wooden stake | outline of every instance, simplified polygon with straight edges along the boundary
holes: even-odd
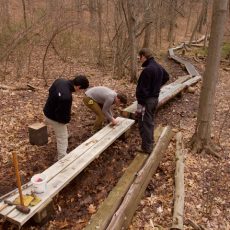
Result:
[[[24,205],[23,197],[22,193],[21,186],[21,181],[19,173],[18,163],[17,156],[16,152],[14,152],[12,153],[13,157],[13,162],[15,170],[17,185],[19,193],[20,199],[20,203],[23,207]]]

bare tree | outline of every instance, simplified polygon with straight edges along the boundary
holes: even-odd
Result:
[[[145,11],[144,15],[145,31],[144,38],[143,47],[150,47],[151,32],[152,26],[151,27],[152,23],[152,19],[151,15],[152,11],[152,5],[150,0],[144,0],[143,3],[144,3]]]
[[[98,8],[97,10],[98,16],[98,42],[99,46],[98,51],[98,63],[99,65],[103,65],[102,50],[102,5],[101,0],[97,0],[97,4]]]
[[[9,30],[10,26],[10,22],[9,7],[9,1],[5,0],[0,0],[1,7],[0,8],[0,19],[1,17],[0,24],[0,28],[2,31],[6,28],[8,28]]]
[[[221,43],[223,38],[226,16],[228,8],[228,0],[214,0],[213,5],[213,11],[211,29],[210,40],[207,60],[205,72],[204,72],[202,88],[199,103],[199,107],[197,120],[195,133],[192,139],[193,150],[200,152],[201,150],[205,150],[210,153],[216,155],[214,156],[219,156],[215,151],[211,142],[211,126],[213,117],[214,107],[214,102],[216,89],[216,85],[218,80],[218,71],[221,55]]]
[[[199,15],[197,19],[197,21],[194,27],[192,34],[190,38],[189,44],[191,44],[191,42],[192,42],[197,31],[199,31],[199,26],[201,31],[202,26],[199,25],[202,25],[205,17],[205,13],[207,9],[208,5],[208,4],[207,0],[203,0],[202,5],[202,7]]]
[[[161,27],[162,21],[161,13],[162,7],[162,0],[156,0],[158,1],[154,2],[154,22],[155,26],[154,31],[154,43],[156,47],[156,48],[161,47],[161,41],[162,25]]]
[[[25,27],[27,30],[28,25],[27,27],[27,22],[26,9],[25,0],[22,0],[23,10],[23,15]]]
[[[75,1],[75,6],[77,10],[77,18],[79,22],[82,17],[82,0],[75,0],[74,3]]]
[[[177,4],[177,0],[171,0],[169,6],[169,16],[170,14],[169,23],[168,39],[168,40],[170,44],[170,47],[173,42],[174,38],[174,32],[176,21],[176,12]]]
[[[198,30],[201,34],[203,26],[207,23],[207,18],[208,8],[209,0],[203,0],[202,6],[202,10],[201,19],[200,19],[198,27]]]
[[[95,28],[96,24],[97,14],[97,9],[96,11],[97,6],[97,2],[94,0],[89,0],[89,4],[90,20],[90,24],[89,24],[91,28]]]
[[[127,6],[128,18],[127,23],[129,38],[130,56],[130,74],[131,76],[130,81],[132,82],[136,82],[137,78],[137,63],[136,56],[137,58],[136,43],[136,20],[135,9],[135,5],[133,0],[127,0]]]
[[[186,25],[185,38],[187,36],[189,29],[191,17],[192,11],[192,6],[193,2],[192,1],[194,0],[190,0],[189,2],[188,9],[189,11],[187,19]]]

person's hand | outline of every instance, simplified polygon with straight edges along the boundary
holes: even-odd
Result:
[[[118,125],[119,122],[114,118],[112,118],[111,125],[112,126]]]

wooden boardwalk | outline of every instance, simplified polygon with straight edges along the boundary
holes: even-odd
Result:
[[[188,76],[183,76],[179,78],[174,82],[170,84],[166,85],[162,87],[160,92],[158,104],[158,108],[163,105],[168,101],[185,89],[190,86],[201,80],[201,76],[197,76],[193,77],[190,75],[186,75]],[[122,116],[135,119],[135,113],[137,106],[137,101],[135,101],[135,102],[126,108],[121,112]]]
[[[43,172],[48,179],[46,192],[37,195],[43,200],[35,206],[30,207],[30,214],[24,214],[15,209],[15,206],[9,206],[4,209],[0,212],[0,215],[4,217],[11,222],[16,224],[20,227],[39,211],[43,209],[52,199],[56,195],[72,180],[97,157],[119,137],[129,129],[133,125],[135,121],[134,120],[118,117],[119,125],[112,127],[108,125],[102,129],[64,157]],[[12,202],[19,194],[14,191],[8,194],[8,197],[4,196],[0,198],[6,198]],[[26,184],[28,185],[24,185],[23,194],[30,194],[32,189],[31,183]],[[5,204],[1,200],[0,205]]]
[[[184,44],[174,48],[170,48],[168,51],[169,53],[169,57],[181,64],[184,65],[189,75],[183,76],[178,78],[177,80],[170,84],[163,86],[160,91],[159,97],[158,108],[174,97],[182,91],[188,87],[196,83],[201,80],[201,77],[199,73],[194,66],[190,63],[177,56],[174,54],[174,50],[177,50],[183,48]],[[135,102],[126,108],[121,112],[122,116],[135,119],[135,113],[137,106],[137,101],[135,101]]]

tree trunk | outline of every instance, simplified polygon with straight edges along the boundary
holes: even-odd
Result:
[[[124,35],[125,37],[125,26],[123,20],[123,13],[126,14],[123,12],[123,8],[122,6],[123,2],[119,0],[115,6],[114,21],[115,27],[115,31],[116,33],[114,37],[115,42],[114,55],[113,71],[113,75],[117,75],[116,76],[119,80],[124,74],[124,64],[125,66],[124,59],[124,53],[126,52],[127,46],[126,47],[124,46],[125,40]]]
[[[155,26],[156,24],[155,28],[154,39],[154,46],[155,44],[156,48],[160,48],[161,47],[160,43],[161,45],[161,16],[162,2],[163,1],[159,0],[155,2],[155,6],[156,8],[155,12],[156,16],[155,19],[156,17]]]
[[[192,9],[192,0],[189,1],[189,5],[188,9],[189,7],[189,12],[186,25],[185,38],[187,36],[189,29],[191,17]]]
[[[99,46],[98,51],[98,65],[101,66],[103,65],[102,50],[102,5],[101,0],[97,0],[98,10],[97,8],[98,18],[98,48]]]
[[[168,39],[170,47],[171,47],[173,42],[174,42],[174,30],[176,22],[176,12],[177,2],[176,0],[172,0],[170,1],[169,10],[170,17],[169,19],[170,23],[169,24]]]
[[[211,127],[213,115],[214,107],[214,102],[217,82],[218,78],[218,74],[219,66],[221,55],[221,43],[223,39],[226,16],[227,10],[228,0],[214,0],[213,5],[213,11],[211,29],[210,39],[206,67],[203,78],[203,82],[201,92],[199,103],[199,107],[195,133],[192,139],[193,149],[199,152],[204,149],[216,155],[212,150],[211,145]]]
[[[198,30],[201,34],[202,30],[203,24],[204,26],[207,21],[207,14],[208,4],[208,0],[203,0],[202,7],[201,19],[198,26]]]
[[[10,28],[10,19],[9,8],[9,4],[8,0],[0,0],[1,7],[0,10],[0,19],[1,17],[0,24],[0,28],[3,33],[4,33],[5,28],[11,29]]]
[[[143,48],[149,48],[150,46],[151,30],[152,25],[151,23],[152,19],[151,18],[151,9],[152,11],[151,2],[148,0],[144,0],[145,13],[144,15],[145,31],[144,37]]]
[[[89,0],[89,5],[90,19],[90,23],[89,23],[91,28],[95,28],[96,24],[97,15],[96,14],[96,6],[97,8],[96,3],[96,1],[94,0]]]
[[[128,27],[129,40],[130,54],[130,73],[131,77],[130,81],[132,82],[136,82],[137,80],[137,61],[136,56],[137,58],[136,41],[136,25],[135,10],[134,1],[132,0],[128,0],[127,3],[128,21],[127,25]]]
[[[27,20],[26,11],[25,0],[22,0],[23,10],[23,15],[25,27],[26,30],[28,26],[27,24]]]
[[[82,7],[82,0],[75,0],[75,5],[77,12],[77,18],[79,22],[80,22],[83,16]]]

